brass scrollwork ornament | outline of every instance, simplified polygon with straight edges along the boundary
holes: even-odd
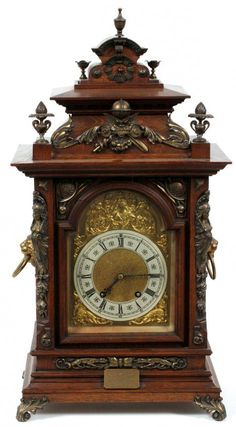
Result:
[[[18,407],[16,416],[17,420],[21,422],[25,422],[29,420],[31,418],[31,414],[36,414],[37,410],[42,409],[48,402],[48,398],[44,396],[45,397],[39,398],[31,398],[27,399],[23,398],[21,399],[21,403]]]
[[[223,421],[226,417],[226,412],[224,404],[222,403],[222,399],[221,397],[215,398],[208,395],[206,396],[200,397],[202,396],[196,396],[194,400],[194,401],[196,405],[210,414],[214,420],[219,421]]]

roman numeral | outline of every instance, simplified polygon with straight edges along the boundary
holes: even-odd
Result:
[[[87,297],[90,297],[96,293],[94,292],[96,292],[94,288],[92,288],[87,291],[85,293]]]
[[[145,293],[151,296],[154,296],[155,294],[156,293],[152,290],[148,288],[145,290]]]
[[[137,301],[135,301],[136,304],[141,312],[144,310],[142,308]]]
[[[140,241],[135,249],[136,252],[142,242],[142,240],[140,240]]]
[[[91,262],[95,262],[95,260],[91,258],[90,258],[85,255],[85,259],[88,260],[93,261]]]
[[[107,251],[107,247],[105,245],[102,241],[99,241],[99,245],[101,246],[104,251]]]
[[[99,311],[104,310],[107,303],[107,301],[103,300],[99,307]]]
[[[91,274],[87,274],[83,275],[79,274],[76,276],[82,279],[91,279]]]
[[[144,261],[149,262],[156,258],[156,255],[154,255],[149,258]]]
[[[124,245],[124,238],[122,234],[120,234],[118,238],[118,243],[119,247],[123,247]]]
[[[149,274],[149,277],[154,278],[158,278],[163,277],[163,274]]]
[[[122,317],[123,313],[123,309],[121,304],[119,304],[118,307],[119,316]]]

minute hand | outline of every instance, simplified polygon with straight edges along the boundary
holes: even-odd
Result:
[[[164,276],[162,275],[164,274],[156,273],[151,273],[147,274],[124,274],[124,278],[135,277],[154,277],[156,278]]]

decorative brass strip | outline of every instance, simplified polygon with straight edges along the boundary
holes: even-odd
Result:
[[[48,398],[44,396],[45,397],[40,398],[36,398],[26,399],[22,398],[21,400],[21,404],[19,405],[17,410],[16,419],[21,422],[25,422],[29,420],[31,416],[30,413],[35,415],[37,411],[37,410],[41,409],[49,402]]]
[[[168,369],[177,370],[185,369],[187,366],[187,361],[185,358],[173,357],[162,357],[164,358],[154,357],[149,358],[147,357],[126,357],[122,358],[112,357],[103,357],[99,358],[60,358],[56,359],[56,366],[58,369],[67,370],[73,369],[77,370],[86,369],[96,369],[119,368],[151,369],[168,370]]]
[[[219,421],[221,421],[225,419],[227,415],[226,410],[221,397],[215,398],[211,397],[209,395],[205,396],[196,396],[194,400],[195,404],[210,414],[214,420]]]

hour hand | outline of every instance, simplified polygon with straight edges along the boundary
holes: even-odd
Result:
[[[107,287],[103,289],[100,293],[100,295],[102,298],[106,297],[106,295],[110,294],[114,285],[120,280],[122,280],[125,276],[124,274],[120,273],[115,277],[115,278],[111,284]]]

